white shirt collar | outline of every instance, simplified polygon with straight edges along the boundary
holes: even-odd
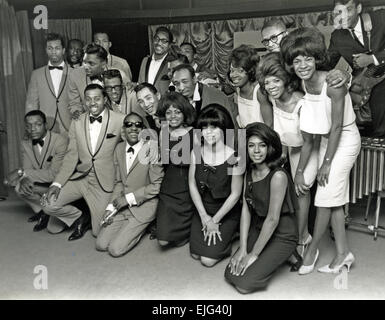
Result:
[[[155,55],[153,53],[152,55],[152,59],[153,61],[158,63],[162,63],[163,61],[166,57],[168,53],[166,53],[163,57],[159,59],[155,59]]]
[[[64,67],[65,63],[63,60],[61,64],[58,65]],[[49,66],[53,66],[51,62],[49,60],[48,65]]]
[[[134,150],[134,155],[137,155],[139,151],[142,147],[144,145],[144,141],[143,140],[139,140],[135,145],[130,145],[126,140],[126,153],[131,146]]]
[[[361,22],[361,16],[359,16],[356,24],[354,28],[353,28],[355,33],[357,34],[357,32],[360,33],[362,33]]]
[[[201,99],[201,97],[199,91],[199,86],[197,82],[195,88],[192,101],[197,102],[195,101],[200,101]]]

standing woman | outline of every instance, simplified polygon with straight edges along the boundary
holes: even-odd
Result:
[[[197,119],[197,128],[202,130],[202,146],[191,153],[191,163],[189,171],[189,179],[190,193],[197,211],[193,217],[190,238],[190,251],[193,259],[199,259],[204,266],[211,267],[224,258],[231,255],[231,248],[232,240],[238,228],[240,216],[240,206],[239,199],[242,192],[243,177],[241,173],[231,172],[231,168],[237,163],[233,148],[226,144],[225,137],[226,129],[235,130],[230,114],[223,106],[216,104],[210,104],[203,109]]]
[[[159,103],[157,114],[161,121],[167,121],[166,125],[162,124],[162,128],[160,134],[161,161],[164,166],[165,174],[161,186],[159,196],[159,202],[157,210],[157,235],[158,243],[162,246],[170,245],[175,246],[181,246],[188,242],[190,236],[191,220],[195,210],[194,205],[190,197],[188,181],[188,173],[190,160],[190,156],[193,145],[193,129],[192,125],[195,120],[195,111],[185,97],[175,91],[164,94]]]
[[[287,172],[280,166],[281,162],[282,146],[278,134],[266,125],[262,123],[254,123],[246,126],[247,164],[247,169],[244,180],[243,202],[240,226],[240,247],[231,260],[225,271],[225,278],[230,283],[241,293],[248,293],[265,288],[270,278],[280,265],[284,263],[295,251],[298,238],[298,232],[295,212],[298,208],[297,199],[293,185]]]
[[[249,123],[258,122],[262,122],[271,127],[273,120],[272,110],[270,105],[265,96],[260,92],[258,82],[256,76],[256,68],[259,62],[260,58],[256,49],[247,45],[242,45],[232,51],[229,61],[230,61],[228,76],[229,80],[232,85],[236,89],[235,102],[238,106],[238,112],[237,121],[240,128],[245,128]]]
[[[326,81],[328,58],[323,36],[317,29],[301,28],[289,34],[281,43],[281,51],[288,66],[292,67],[297,75],[302,81],[303,88],[305,92],[304,101],[301,111],[300,124],[301,130],[308,133],[301,151],[301,158],[297,168],[297,172],[295,182],[298,188],[302,188],[304,184],[303,173],[309,159],[315,134],[321,136],[318,161],[319,170],[317,176],[318,186],[315,198],[315,205],[317,209],[317,214],[312,242],[305,253],[303,264],[298,274],[307,274],[313,271],[319,255],[318,245],[330,221],[335,236],[336,254],[331,263],[317,270],[321,272],[332,273],[338,273],[342,267],[347,266],[348,271],[355,258],[349,249],[345,232],[345,223],[343,205],[349,202],[349,177],[350,171],[360,151],[360,136],[355,121],[355,117],[350,96],[345,87],[335,88],[330,87]]]
[[[300,130],[300,111],[302,106],[304,93],[298,90],[299,85],[298,78],[294,75],[289,74],[286,70],[280,54],[274,52],[266,55],[262,58],[258,68],[259,81],[262,92],[266,92],[269,96],[273,106],[273,113],[274,117],[273,126],[274,130],[279,134],[284,151],[284,155],[288,154],[293,181],[295,179],[303,142],[303,137],[310,134]],[[316,178],[318,167],[318,144],[314,143],[309,160],[301,173],[303,177],[305,184],[296,190],[298,197],[299,209],[297,214],[299,237],[299,242],[297,248],[298,253],[303,257],[305,247],[311,242],[312,238],[308,230],[308,217],[310,202],[310,189]]]

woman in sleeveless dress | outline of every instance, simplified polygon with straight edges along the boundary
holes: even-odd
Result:
[[[191,221],[194,211],[194,206],[189,193],[188,180],[188,172],[190,160],[190,155],[193,145],[193,129],[192,125],[195,120],[195,111],[185,97],[175,92],[165,93],[159,102],[157,116],[163,121],[160,136],[160,151],[161,161],[164,166],[165,172],[164,178],[161,185],[157,210],[157,221],[156,236],[160,245],[180,246],[187,243],[190,235]]]
[[[190,248],[191,256],[195,259],[199,259],[204,266],[211,267],[221,260],[231,255],[231,245],[239,225],[240,215],[240,205],[239,200],[242,190],[243,176],[241,170],[236,170],[237,159],[234,154],[234,150],[225,139],[226,129],[235,130],[230,114],[223,106],[216,104],[210,104],[204,108],[198,117],[196,127],[201,130],[202,139],[196,139],[203,142],[200,148],[195,148],[191,154],[191,163],[189,171],[189,183],[191,196],[196,208],[196,212],[193,217],[190,238]]]
[[[246,126],[247,160],[247,169],[244,180],[243,199],[240,227],[240,247],[232,258],[225,271],[225,279],[241,293],[248,293],[265,288],[274,273],[295,251],[298,238],[298,232],[295,211],[299,208],[293,184],[288,174],[281,166],[282,146],[278,134],[266,125],[262,123],[254,123]]]
[[[303,174],[304,169],[307,164],[314,141],[314,136],[321,136],[318,158],[318,172],[317,177],[318,185],[315,200],[317,214],[312,242],[305,253],[303,264],[298,274],[307,274],[313,271],[319,255],[319,243],[330,221],[335,236],[336,254],[329,264],[318,269],[319,272],[332,273],[337,273],[345,266],[349,269],[354,260],[354,256],[349,249],[345,232],[345,225],[343,205],[349,202],[349,181],[350,171],[360,151],[360,136],[355,121],[355,115],[350,96],[345,87],[335,88],[329,86],[326,81],[328,57],[323,36],[317,29],[301,28],[290,33],[281,43],[281,51],[287,65],[292,67],[297,76],[302,80],[302,84],[305,94],[300,119],[300,129],[307,133],[301,153],[301,157],[297,169],[295,184],[300,188],[305,184]]]
[[[231,85],[236,89],[235,102],[238,106],[238,113],[237,120],[239,128],[245,128],[249,123],[258,122],[263,122],[270,126],[272,125],[273,117],[271,108],[268,102],[266,103],[267,98],[260,92],[256,76],[256,68],[260,59],[256,49],[247,45],[242,45],[232,51],[229,61],[230,61],[228,76]]]

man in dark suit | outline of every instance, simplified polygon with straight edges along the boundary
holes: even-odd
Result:
[[[331,61],[331,68],[336,65],[341,57],[345,59],[353,69],[353,76],[364,68],[373,64],[376,65],[385,63],[385,10],[378,10],[369,13],[372,25],[370,44],[368,34],[365,30],[362,15],[362,4],[357,0],[335,0],[335,12],[339,12],[336,18],[341,19],[341,28],[334,31],[331,36],[330,45],[328,50]],[[385,95],[385,81],[382,81],[373,88],[369,102],[372,114],[372,136],[377,137],[385,137],[385,109],[384,105]]]
[[[37,231],[44,229],[47,225],[49,217],[42,212],[42,207],[40,203],[40,198],[46,191],[61,167],[63,159],[67,149],[68,139],[61,135],[47,130],[46,116],[41,110],[32,110],[25,115],[25,125],[28,135],[28,139],[21,142],[21,149],[22,161],[23,165],[8,176],[8,181],[15,182],[10,184],[15,186],[16,194],[31,207],[35,214],[29,218],[28,222],[39,221],[32,230]]]
[[[139,73],[138,83],[147,82],[154,85],[160,93],[161,95],[167,91],[169,86],[169,82],[161,79],[166,75],[168,70],[166,57],[167,57],[169,49],[173,41],[173,36],[171,32],[168,28],[162,26],[162,27],[157,28],[153,40],[153,53],[151,57],[149,56],[145,57],[142,61]]]
[[[25,108],[27,112],[38,109],[46,113],[48,129],[60,133],[68,131],[71,120],[71,114],[68,106],[69,102],[68,97],[68,87],[71,70],[64,61],[65,46],[62,36],[51,33],[47,35],[46,47],[46,51],[48,58],[48,64],[45,66],[33,71],[29,82]]]
[[[121,131],[124,115],[112,111],[105,107],[107,97],[102,86],[95,84],[89,84],[84,91],[85,104],[88,111],[80,116],[78,120],[72,122],[69,132],[69,143],[62,167],[52,183],[46,196],[42,201],[47,203],[43,211],[51,216],[47,229],[52,233],[57,233],[62,231],[66,225],[70,226],[76,221],[75,231],[68,240],[75,240],[83,236],[90,222],[81,216],[82,212],[68,203],[84,198],[90,209],[91,214],[92,232],[95,237],[98,233],[100,221],[109,202],[114,186],[115,168],[113,162],[113,155],[115,148],[121,137]]]
[[[116,169],[116,179],[111,203],[107,206],[106,210],[105,219],[115,208],[117,211],[116,215],[108,221],[106,226],[102,228],[97,238],[96,245],[97,250],[108,251],[112,256],[116,257],[121,256],[133,248],[141,238],[150,222],[154,220],[158,201],[157,195],[158,195],[164,174],[162,165],[158,163],[154,164],[150,162],[149,158],[144,151],[143,145],[150,143],[141,139],[140,134],[144,127],[144,122],[141,116],[135,113],[131,113],[124,118],[123,127],[125,142],[120,143],[116,148],[114,155],[114,161]]]

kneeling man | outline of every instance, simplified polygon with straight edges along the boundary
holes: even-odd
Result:
[[[137,244],[150,222],[155,219],[155,214],[158,202],[157,198],[162,180],[164,175],[163,168],[160,163],[151,163],[146,146],[149,142],[143,139],[144,122],[141,116],[135,113],[131,113],[125,117],[123,124],[123,129],[125,141],[118,145],[114,153],[114,160],[116,168],[116,179],[111,203],[107,206],[105,215],[103,221],[105,222],[97,238],[96,245],[97,250],[108,251],[112,256],[117,257],[125,254]],[[111,218],[107,217],[116,209],[116,214]]]

